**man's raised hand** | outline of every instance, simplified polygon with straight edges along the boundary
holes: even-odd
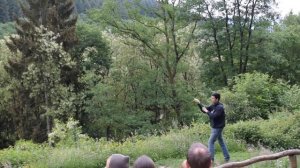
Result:
[[[200,100],[196,98],[194,98],[193,102],[197,104],[200,104]]]

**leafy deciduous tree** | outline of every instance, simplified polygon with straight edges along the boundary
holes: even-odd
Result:
[[[189,12],[190,8],[187,7],[183,1],[174,1],[170,2],[166,0],[157,1],[156,6],[145,8],[141,5],[141,1],[137,1],[125,3],[124,4],[123,8],[126,7],[126,19],[124,19],[124,14],[120,13],[121,9],[117,1],[104,1],[104,5],[101,11],[94,10],[96,11],[91,12],[91,16],[94,20],[106,24],[108,28],[112,28],[112,31],[124,37],[135,40],[129,45],[135,45],[139,49],[148,57],[144,59],[148,59],[158,72],[162,74],[161,79],[165,86],[169,89],[166,94],[171,98],[171,104],[168,108],[168,111],[174,111],[178,120],[180,120],[182,111],[182,104],[179,100],[176,88],[178,77],[178,67],[182,60],[186,55],[192,41],[192,38],[197,25],[197,20],[196,22]]]

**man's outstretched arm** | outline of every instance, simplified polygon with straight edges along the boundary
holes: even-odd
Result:
[[[198,106],[203,113],[208,113],[209,111],[205,106],[200,103],[199,99],[194,98],[193,102],[197,103]]]

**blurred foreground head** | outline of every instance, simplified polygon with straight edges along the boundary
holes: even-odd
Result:
[[[149,157],[145,155],[144,155],[140,157],[134,162],[134,166],[132,167],[137,168],[155,168],[155,165],[152,159]]]
[[[208,150],[206,146],[200,143],[196,143],[192,144],[188,151],[187,158],[186,162],[184,162],[183,162],[182,166],[184,166],[184,163],[185,163],[186,167],[184,168],[210,168],[212,167],[212,163],[210,155]]]
[[[107,160],[106,164],[106,168],[129,168],[129,158],[130,157],[119,154],[114,154],[110,156]]]

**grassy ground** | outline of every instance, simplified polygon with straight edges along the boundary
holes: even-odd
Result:
[[[140,156],[145,154],[152,158],[159,166],[167,166],[171,168],[177,168],[184,159],[190,145],[195,142],[203,142],[205,144],[209,138],[210,128],[208,124],[195,124],[190,127],[185,127],[179,130],[175,129],[165,134],[158,136],[134,136],[121,143],[110,141],[109,142],[104,139],[94,140],[87,137],[80,138],[75,143],[72,136],[68,136],[69,138],[57,144],[55,148],[50,147],[46,144],[35,144],[30,141],[26,141],[22,140],[17,142],[15,146],[4,150],[0,150],[0,167],[7,165],[13,165],[10,167],[45,168],[78,168],[95,168],[104,167],[107,159],[112,153],[119,153],[130,156],[131,163]],[[269,150],[280,151],[291,148],[299,148],[300,141],[299,132],[300,127],[299,122],[300,116],[289,116],[271,119],[267,121],[254,121],[240,122],[236,124],[228,125],[224,133],[226,143],[231,155],[231,161],[242,161],[256,156],[273,153]],[[269,161],[255,164],[249,168],[284,168],[289,166],[288,157],[274,161]],[[216,142],[216,163],[222,164],[223,160],[220,147]],[[249,148],[251,143],[255,143],[259,146],[264,146],[270,150],[253,147]],[[249,142],[247,146],[246,140]],[[279,149],[273,147],[281,147]]]
[[[260,162],[247,167],[248,168],[288,168],[289,166],[289,162],[288,157],[285,157],[280,159],[272,161]],[[238,161],[242,161],[256,156],[265,154],[269,154],[268,152],[264,151],[253,151],[249,152],[239,152],[231,153],[231,161],[233,162]],[[157,161],[157,164],[161,166],[166,166],[172,168],[178,168],[182,162],[185,158],[180,158],[182,159],[170,159]],[[223,156],[221,153],[217,153],[216,158],[216,163],[219,164],[223,164]],[[300,156],[298,156],[297,160],[299,165]],[[300,166],[298,166],[299,168],[300,168]]]

